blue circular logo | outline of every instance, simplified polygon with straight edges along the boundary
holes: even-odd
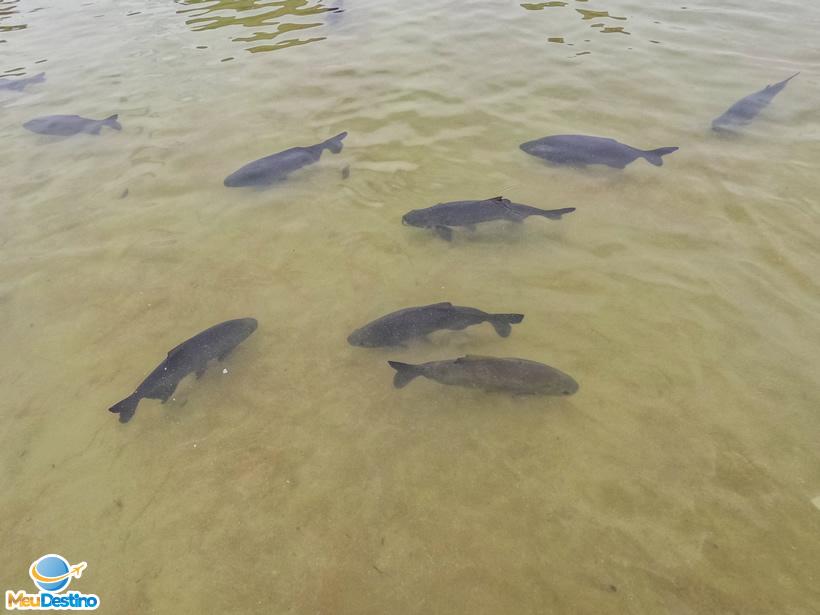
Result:
[[[42,557],[32,564],[30,571],[31,578],[40,590],[51,592],[59,592],[67,587],[71,579],[69,563],[61,556],[54,554],[50,554]]]

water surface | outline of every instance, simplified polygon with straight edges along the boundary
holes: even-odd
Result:
[[[90,566],[72,588],[101,595],[104,613],[560,613],[593,614],[814,613],[820,603],[820,512],[811,501],[820,496],[818,162],[820,155],[818,12],[810,2],[667,3],[660,0],[526,3],[496,1],[172,2],[0,2],[0,74],[48,77],[23,93],[1,92],[0,283],[2,410],[0,572],[5,588],[34,590],[26,571],[31,560],[52,551]],[[581,391],[569,398],[510,398],[418,381],[396,392],[386,360],[427,361],[470,354],[524,357],[553,365],[578,379]],[[224,365],[182,385],[168,405],[143,400],[132,423],[122,426],[105,409],[129,393],[174,345],[219,321],[249,315],[260,327]],[[484,325],[391,351],[351,348],[344,340],[353,329],[391,310],[441,301],[527,315],[506,340]],[[531,218],[522,226],[491,225],[446,244],[430,233],[400,225],[403,212],[443,201],[500,195],[542,208],[578,207],[560,223]],[[638,147],[681,146],[659,169],[639,159],[624,171],[553,169],[517,149],[521,142],[560,132],[609,136]],[[290,147],[317,142],[349,130],[344,149],[269,190],[230,190],[223,178],[247,161]],[[718,138],[709,123],[738,98],[802,70],[742,137]],[[58,112],[100,118],[119,112],[124,131],[59,140],[21,129],[30,118]]]

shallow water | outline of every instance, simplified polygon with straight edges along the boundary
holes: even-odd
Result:
[[[34,558],[53,551],[89,567],[71,589],[99,594],[104,613],[671,613],[817,613],[820,588],[820,431],[818,190],[820,14],[811,2],[668,3],[660,0],[527,3],[348,0],[341,2],[64,2],[0,2],[0,73],[23,76],[45,71],[48,80],[21,93],[1,92],[0,277],[2,424],[0,589],[35,591],[26,571]],[[506,398],[419,380],[397,392],[386,360],[425,361],[469,354],[529,357],[573,374],[581,390],[570,398]],[[132,423],[121,425],[106,409],[131,391],[173,346],[218,321],[255,316],[261,327],[220,367],[182,383],[171,403],[143,400]],[[527,316],[504,340],[487,324],[390,351],[352,348],[344,340],[351,330],[395,308],[444,301]],[[578,207],[560,222],[531,218],[522,226],[490,225],[447,242],[399,222],[404,212],[443,201],[501,195],[543,208]],[[551,168],[517,149],[523,141],[566,131],[610,136],[641,148],[681,146],[659,169],[639,159],[625,170]],[[314,143],[349,130],[344,149],[268,190],[225,189],[222,178],[250,160],[296,145]],[[708,124],[736,99],[802,70],[740,138],[716,138]],[[22,122],[56,112],[101,118],[119,112],[124,131],[57,139],[27,133]]]

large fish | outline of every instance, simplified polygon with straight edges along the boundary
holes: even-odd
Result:
[[[514,203],[499,196],[491,199],[448,202],[423,209],[413,210],[404,215],[402,219],[403,224],[433,230],[441,237],[449,241],[452,237],[452,227],[470,227],[479,223],[497,220],[505,220],[519,223],[529,216],[536,215],[551,219],[559,219],[565,214],[575,211],[574,207],[551,210],[545,210],[521,204]]]
[[[517,358],[502,358],[469,355],[456,359],[429,362],[415,365],[391,361],[387,363],[396,370],[394,381],[395,388],[402,388],[418,376],[423,376],[443,384],[479,389],[492,392],[505,392],[519,395],[532,394],[555,395],[572,395],[579,389],[578,384],[572,377],[552,367],[533,361]]]
[[[45,81],[45,73],[40,73],[31,77],[15,79],[0,78],[0,90],[15,91],[22,91],[29,85],[39,83]]]
[[[712,130],[719,132],[729,132],[735,128],[748,124],[767,106],[779,92],[783,90],[790,80],[797,76],[799,72],[782,81],[768,86],[763,89],[747,96],[733,104],[730,108],[712,122]]]
[[[257,329],[257,321],[252,318],[243,318],[220,323],[183,342],[168,352],[167,356],[145,379],[132,394],[110,408],[110,412],[119,414],[119,421],[124,424],[131,419],[141,399],[158,399],[165,403],[173,394],[180,381],[189,374],[196,373],[198,379],[205,372],[208,362],[213,359],[224,360],[236,347]]]
[[[343,132],[324,142],[306,147],[296,147],[250,162],[228,176],[224,181],[224,185],[228,187],[265,186],[284,179],[292,172],[310,164],[317,162],[326,148],[334,154],[340,152],[343,146],[342,142],[348,133]]]
[[[101,120],[90,119],[75,115],[58,115],[46,116],[33,119],[23,124],[25,128],[35,133],[58,136],[69,136],[81,133],[99,135],[103,125],[119,131],[122,127],[117,120],[119,115],[115,114]]]
[[[527,153],[555,164],[573,166],[583,166],[600,164],[622,169],[638,158],[644,158],[654,166],[663,166],[662,156],[678,151],[679,147],[664,147],[652,150],[641,150],[619,142],[615,139],[582,135],[554,135],[523,143],[519,148]]]
[[[407,308],[383,316],[354,331],[348,338],[348,342],[353,346],[368,347],[397,346],[415,337],[421,337],[439,330],[461,330],[472,325],[489,322],[500,336],[505,337],[510,336],[511,324],[520,323],[525,317],[521,314],[491,314],[472,307],[453,306],[449,301],[425,306]]]

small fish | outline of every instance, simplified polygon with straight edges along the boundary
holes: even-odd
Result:
[[[236,347],[256,330],[258,323],[254,318],[243,318],[220,323],[183,342],[168,352],[166,359],[152,371],[131,395],[109,408],[110,412],[119,414],[119,422],[126,423],[132,418],[141,399],[158,399],[165,403],[173,394],[180,381],[190,373],[196,373],[197,379],[203,375],[209,361],[213,359],[224,360]]]
[[[395,388],[402,388],[418,376],[423,376],[443,384],[479,389],[490,392],[504,392],[520,395],[536,394],[549,395],[572,395],[579,389],[578,383],[570,376],[552,367],[533,361],[517,358],[500,358],[470,355],[455,359],[429,362],[415,365],[392,361],[388,361],[389,365],[395,369],[394,384]]]
[[[746,125],[754,119],[793,78],[801,73],[798,72],[783,81],[770,85],[759,91],[749,95],[738,101],[719,117],[712,122],[712,129],[717,132],[731,132],[734,128]]]
[[[424,209],[413,210],[404,215],[402,219],[403,224],[421,228],[433,229],[439,236],[448,241],[452,239],[452,227],[457,226],[472,228],[474,224],[497,220],[504,220],[520,223],[528,216],[537,215],[552,219],[559,219],[565,214],[575,211],[575,207],[551,210],[544,210],[526,205],[514,203],[503,197],[499,196],[491,199],[481,200],[459,201],[443,203]]]
[[[321,143],[307,147],[295,147],[254,161],[245,165],[227,177],[224,181],[224,185],[228,187],[265,186],[284,179],[292,172],[310,164],[317,162],[326,148],[335,154],[340,152],[343,146],[342,142],[348,133],[343,132]]]
[[[22,91],[29,85],[40,83],[45,81],[45,73],[40,73],[31,77],[15,79],[0,78],[0,90],[13,91]]]
[[[600,164],[622,169],[638,158],[644,158],[655,166],[663,166],[662,156],[678,151],[679,147],[665,147],[647,151],[638,149],[619,142],[614,139],[582,135],[554,135],[524,143],[519,147],[525,152],[558,165],[581,166]]]
[[[397,346],[413,338],[421,337],[439,330],[461,330],[473,325],[489,322],[501,337],[510,336],[511,324],[520,323],[525,316],[521,314],[490,314],[471,307],[454,306],[449,301],[425,306],[406,308],[383,316],[354,331],[347,339],[352,346],[368,347]]]
[[[115,114],[101,120],[88,119],[75,115],[60,115],[46,116],[33,119],[23,124],[25,128],[33,132],[46,135],[67,136],[84,133],[99,135],[103,125],[119,131],[123,128],[117,120],[119,115]]]

